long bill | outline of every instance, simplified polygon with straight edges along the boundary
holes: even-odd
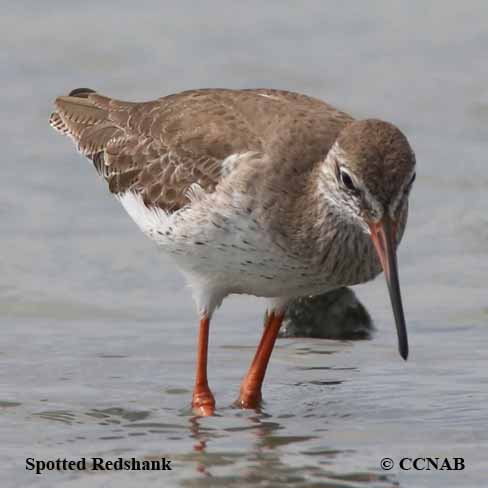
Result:
[[[383,268],[387,283],[397,329],[399,353],[405,361],[408,356],[408,341],[404,314],[400,290],[398,272],[395,241],[396,237],[396,224],[386,215],[380,222],[369,222],[371,237]]]

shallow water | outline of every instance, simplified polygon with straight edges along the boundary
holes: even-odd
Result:
[[[1,486],[176,486],[472,487],[485,486],[488,406],[487,193],[488,66],[486,62],[488,7],[485,2],[407,2],[400,6],[382,0],[341,8],[324,2],[168,3],[101,2],[92,5],[53,1],[48,8],[35,1],[6,7],[2,11],[1,92],[2,187],[0,209],[2,219],[0,301],[0,420]],[[218,402],[217,417],[195,420],[188,409],[193,378],[196,320],[188,291],[172,263],[159,255],[109,195],[91,167],[47,123],[53,97],[78,86],[91,86],[119,98],[146,99],[188,88],[207,86],[251,87],[268,86],[288,88],[318,96],[357,116],[379,116],[397,123],[408,135],[417,154],[418,176],[412,196],[411,219],[399,254],[401,278],[410,334],[411,356],[406,364],[399,358],[386,288],[382,278],[355,289],[375,321],[377,332],[372,341],[350,342],[304,339],[280,339],[271,363],[264,392],[266,402],[261,413],[240,411],[232,406],[259,337],[264,302],[244,297],[229,299],[213,321],[211,338],[210,379]],[[83,457],[154,459],[162,456],[172,460],[172,472],[49,472],[39,476],[25,470],[25,458]],[[381,458],[424,457],[464,457],[465,471],[381,471]]]

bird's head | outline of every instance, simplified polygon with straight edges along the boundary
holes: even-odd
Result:
[[[400,354],[405,360],[408,355],[408,346],[405,322],[399,286],[396,255],[399,227],[405,223],[409,193],[415,178],[415,156],[406,138],[400,130],[389,123],[373,119],[354,121],[342,130],[328,154],[323,168],[328,184],[328,197],[348,220],[360,226],[371,238],[386,276],[397,328]]]

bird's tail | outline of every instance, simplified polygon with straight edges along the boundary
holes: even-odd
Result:
[[[51,114],[49,121],[51,126],[57,131],[70,137],[75,143],[80,152],[91,159],[99,173],[104,173],[103,154],[108,142],[122,133],[121,129],[116,125],[116,121],[110,119],[109,112],[109,107],[113,100],[98,94],[94,90],[87,88],[78,88],[71,91],[68,96],[61,96],[55,99],[56,110]]]

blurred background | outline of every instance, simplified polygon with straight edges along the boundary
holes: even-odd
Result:
[[[488,311],[486,277],[488,273],[488,201],[487,136],[488,114],[488,5],[485,1],[335,2],[312,1],[174,2],[149,1],[55,2],[20,1],[2,5],[0,40],[2,183],[0,198],[1,237],[0,244],[0,417],[2,486],[135,486],[148,486],[156,482],[168,486],[269,486],[390,487],[484,486],[486,476],[488,380]],[[231,408],[259,337],[264,310],[262,301],[247,296],[228,299],[211,326],[209,378],[217,399],[218,417],[194,420],[189,412],[197,325],[191,296],[173,264],[146,239],[110,195],[89,162],[76,153],[71,142],[55,133],[47,124],[54,98],[82,85],[121,99],[144,101],[186,89],[205,87],[269,87],[293,90],[319,97],[357,117],[379,117],[395,123],[407,134],[418,158],[417,179],[412,193],[409,225],[399,253],[400,272],[412,352],[407,364],[399,359],[390,305],[383,277],[355,289],[374,320],[378,332],[371,341],[352,342],[305,339],[281,339],[274,353],[264,389],[265,405],[261,414]],[[123,473],[49,473],[39,477],[25,470],[25,457],[47,458],[88,456],[149,458],[163,456],[174,460],[173,472]],[[465,472],[382,472],[379,462],[385,455],[397,461],[403,456],[465,457]]]

